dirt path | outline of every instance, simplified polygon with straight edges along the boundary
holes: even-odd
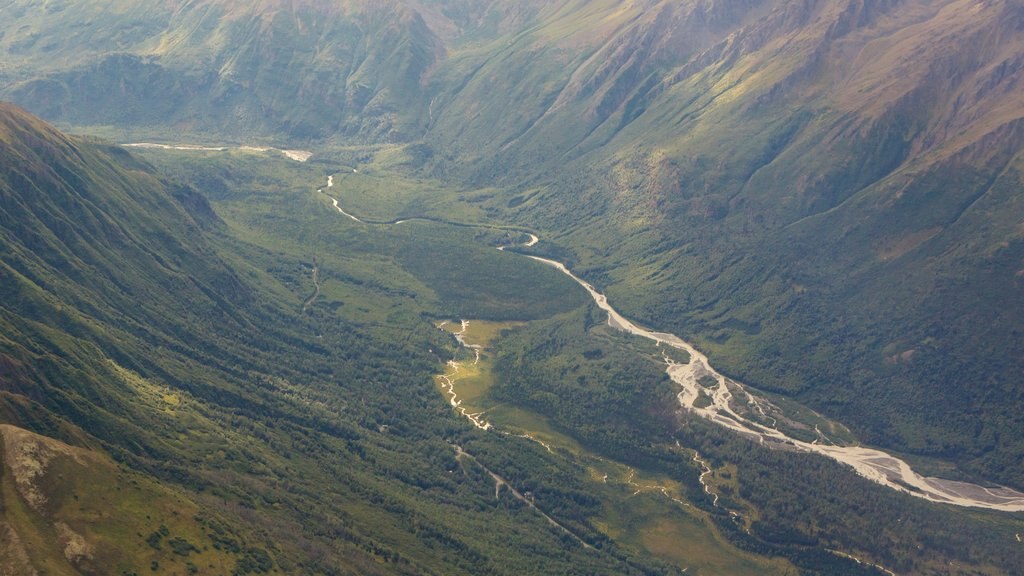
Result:
[[[580,544],[584,548],[590,550],[594,550],[593,546],[590,545],[581,538],[574,532],[557,521],[537,506],[532,498],[522,494],[517,490],[502,477],[488,468],[473,456],[463,450],[461,446],[452,445],[456,452],[456,459],[468,459],[486,472],[495,482],[495,498],[498,499],[502,488],[507,489],[512,496],[526,505],[547,520],[550,525],[558,529],[569,536]]]

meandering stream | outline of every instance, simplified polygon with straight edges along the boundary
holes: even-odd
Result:
[[[478,428],[485,431],[492,429],[492,425],[483,419],[483,412],[472,413],[462,406],[462,402],[455,389],[455,382],[462,368],[461,364],[454,360],[450,360],[447,365],[451,371],[437,376],[440,380],[442,388],[449,397],[450,405]],[[452,333],[463,347],[474,350],[475,354],[474,365],[478,365],[480,358],[480,346],[467,344],[464,339],[464,335],[469,325],[468,321],[462,320],[460,332]],[[441,323],[438,327],[443,328],[447,321]]]
[[[765,408],[777,410],[768,400],[758,397],[742,384],[726,378],[714,369],[705,355],[676,335],[643,328],[624,317],[609,304],[607,297],[560,262],[537,256],[525,256],[555,268],[581,285],[590,295],[599,308],[608,313],[608,324],[612,327],[652,341],[658,345],[684,351],[691,357],[687,364],[676,362],[665,354],[666,374],[682,388],[676,398],[685,409],[728,429],[769,446],[824,455],[849,466],[862,476],[879,484],[935,502],[1005,511],[1024,511],[1024,494],[1006,487],[987,487],[971,483],[921,476],[904,461],[880,450],[861,446],[845,446],[832,443],[815,427],[817,438],[810,442],[796,438],[779,429],[777,418],[768,415]],[[339,213],[357,222],[363,221],[341,209],[337,198],[328,196]],[[540,238],[529,233],[529,241],[520,245],[526,247],[535,245]],[[332,175],[327,181],[327,189],[334,185]]]

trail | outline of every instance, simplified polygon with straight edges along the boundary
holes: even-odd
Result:
[[[508,490],[513,497],[527,505],[527,506],[547,520],[550,525],[562,531],[580,544],[584,548],[590,550],[594,550],[593,546],[590,545],[581,538],[574,532],[557,521],[537,506],[531,497],[529,498],[518,491],[502,477],[491,470],[473,456],[463,450],[461,446],[456,445],[452,445],[456,452],[457,459],[461,459],[466,458],[482,468],[495,482],[495,499],[499,498],[501,489],[504,488]]]
[[[764,398],[747,402],[764,417],[773,419],[772,426],[766,426],[737,411],[729,384],[753,399],[754,395],[742,384],[725,378],[712,367],[707,357],[690,344],[673,334],[646,329],[625,318],[610,305],[606,296],[571,271],[561,262],[539,256],[524,255],[529,258],[555,268],[575,281],[587,291],[599,308],[607,313],[609,326],[687,353],[690,358],[689,364],[681,364],[665,356],[666,372],[670,379],[681,387],[676,400],[688,411],[767,446],[819,454],[849,466],[861,476],[881,485],[931,501],[965,507],[974,507],[1013,512],[1024,511],[1024,493],[1005,487],[985,487],[970,483],[922,476],[914,471],[906,462],[880,450],[859,446],[842,446],[831,443],[819,443],[823,436],[818,429],[818,436],[811,442],[800,440],[779,429],[777,420],[766,413],[763,406],[771,404]],[[710,398],[712,404],[702,407],[695,405],[703,392]],[[700,379],[707,376],[715,380],[712,387],[701,387]],[[535,246],[540,239],[530,232],[530,240],[522,246]],[[337,211],[356,221],[360,220],[344,211],[332,197]],[[328,179],[328,187],[333,186],[333,176]],[[503,250],[512,246],[499,246]]]

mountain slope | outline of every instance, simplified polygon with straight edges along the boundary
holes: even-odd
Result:
[[[3,487],[0,503],[3,519],[0,523],[0,566],[5,574],[65,574],[137,572],[158,568],[164,573],[185,574],[199,565],[226,573],[236,564],[231,551],[202,545],[218,530],[229,538],[216,519],[204,514],[196,504],[179,492],[170,490],[141,475],[129,473],[100,452],[76,447],[8,425],[0,425],[3,448],[3,468],[0,472],[0,483]],[[131,538],[129,534],[145,533],[147,538]]]
[[[728,50],[700,73],[678,80],[605,148],[611,152],[581,165],[611,164],[597,184],[588,180],[617,222],[614,229],[575,231],[567,243],[592,247],[594,238],[642,237],[615,257],[592,260],[604,270],[638,252],[650,255],[643,266],[612,272],[609,289],[648,322],[688,332],[724,360],[726,369],[755,385],[791,393],[850,423],[864,440],[954,459],[976,472],[1011,483],[1019,482],[1021,445],[1012,431],[1020,428],[1018,377],[1022,355],[1019,268],[1022,133],[1021,12],[1011,3],[991,3],[982,11],[967,3],[930,4],[852,2],[819,4],[795,30],[754,51]],[[738,46],[764,32],[756,24],[733,37]],[[650,299],[635,298],[639,284],[661,287]],[[670,118],[679,119],[675,134],[659,129]]]
[[[539,555],[544,570],[609,574],[676,573],[676,569],[617,545],[588,520],[599,508],[566,505],[581,494],[586,478],[577,466],[524,439],[484,435],[449,410],[431,378],[454,345],[430,321],[441,313],[475,309],[529,317],[522,303],[502,306],[498,297],[510,282],[503,271],[514,257],[477,243],[479,231],[445,230],[404,240],[372,238],[341,223],[316,196],[273,190],[292,209],[311,213],[329,242],[302,245],[319,251],[326,291],[343,291],[352,311],[335,295],[306,310],[309,266],[288,242],[276,241],[273,251],[242,241],[193,189],[170,182],[120,148],[66,136],[20,110],[6,104],[0,107],[0,271],[0,417],[6,449],[0,474],[0,564],[16,572],[113,573],[146,571],[235,573],[428,574],[520,573],[536,569]],[[484,282],[462,290],[462,307],[438,296],[453,265],[408,255],[441,252],[441,247],[493,272],[495,288]],[[546,303],[551,313],[580,306],[583,299],[571,282],[537,264],[528,280],[512,280],[525,291],[551,288],[559,295]],[[486,471],[509,472],[537,492],[535,507],[560,510],[559,519],[573,527],[572,537],[509,493]],[[322,176],[322,167],[300,165],[300,190]],[[335,254],[337,245],[360,246],[367,254]]]

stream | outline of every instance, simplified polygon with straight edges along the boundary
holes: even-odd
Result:
[[[303,302],[302,312],[305,313],[308,309],[316,300],[319,296],[321,288],[320,289],[319,274],[319,267],[316,258],[313,256],[313,267],[311,270],[311,275],[314,286],[314,292]]]

